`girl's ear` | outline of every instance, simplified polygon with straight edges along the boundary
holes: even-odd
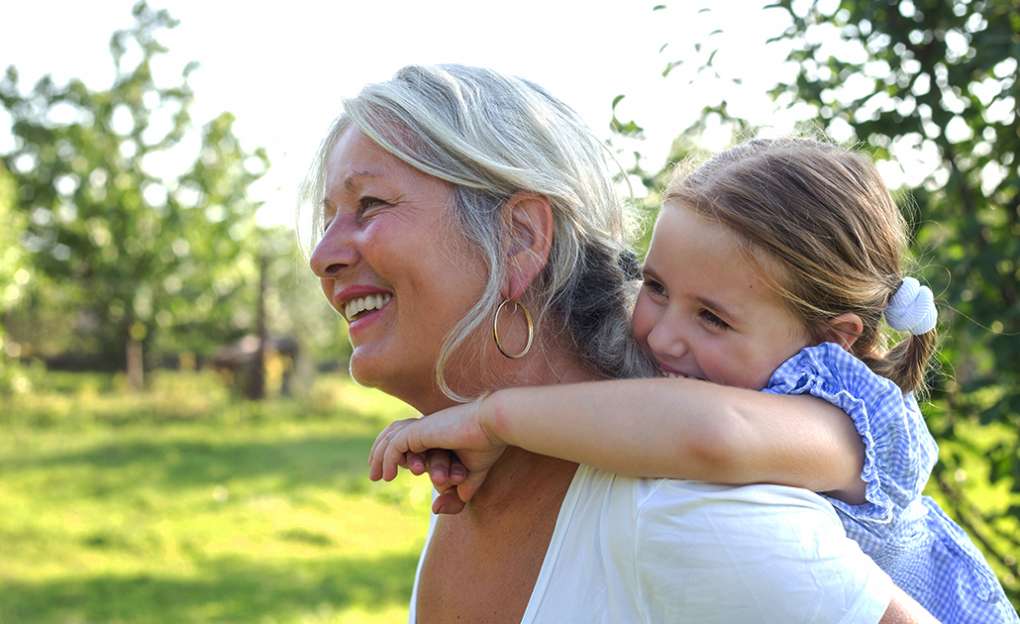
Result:
[[[552,208],[547,198],[538,194],[519,192],[509,198],[503,208],[510,235],[510,245],[507,251],[507,282],[504,286],[504,294],[507,299],[518,300],[545,267],[548,261],[552,241],[553,223]]]
[[[852,351],[852,347],[863,331],[863,323],[860,317],[853,313],[843,313],[829,320],[825,330],[826,338],[831,341],[841,345],[848,352]]]

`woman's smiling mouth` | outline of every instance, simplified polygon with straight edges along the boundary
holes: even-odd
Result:
[[[345,304],[343,316],[350,322],[354,322],[360,315],[365,314],[371,311],[381,309],[392,299],[392,295],[385,293],[353,298]]]

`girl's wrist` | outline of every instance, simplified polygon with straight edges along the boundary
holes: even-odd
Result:
[[[509,434],[509,420],[506,405],[506,390],[496,390],[479,400],[477,411],[477,423],[493,445],[506,445],[510,443],[506,440]]]

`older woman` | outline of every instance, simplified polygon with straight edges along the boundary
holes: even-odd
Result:
[[[398,397],[425,414],[500,387],[571,382],[651,373],[629,337],[626,234],[623,212],[612,191],[603,147],[570,109],[533,84],[480,69],[446,66],[404,68],[389,82],[371,85],[349,102],[322,147],[311,190],[321,208],[321,237],[310,261],[328,299],[350,324],[351,372],[358,381]],[[811,492],[778,486],[727,487],[684,481],[631,479],[510,448],[494,466],[483,489],[460,515],[434,517],[419,565],[411,607],[411,622],[880,621],[910,621],[910,601],[848,540],[830,507]]]

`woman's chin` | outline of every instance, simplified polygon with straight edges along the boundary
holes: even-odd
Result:
[[[393,394],[393,390],[401,379],[407,377],[407,371],[398,370],[402,359],[398,357],[391,357],[368,346],[363,346],[355,349],[350,358],[349,365],[349,373],[354,380],[361,385],[378,389],[389,394]]]
[[[369,387],[377,387],[380,373],[378,363],[371,358],[366,356],[361,349],[355,349],[350,358],[349,363],[349,371],[350,375],[355,381],[361,385]]]

